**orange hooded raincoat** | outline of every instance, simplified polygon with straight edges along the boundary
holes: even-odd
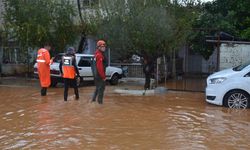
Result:
[[[40,82],[41,87],[49,87],[51,83],[50,74],[50,64],[51,64],[49,51],[47,49],[43,48],[42,48],[38,50],[37,59],[37,66]]]

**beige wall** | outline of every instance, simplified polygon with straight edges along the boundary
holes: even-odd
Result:
[[[237,66],[247,61],[249,61],[250,55],[250,44],[221,44],[220,49],[220,70]]]

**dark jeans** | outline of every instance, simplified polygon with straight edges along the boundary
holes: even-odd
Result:
[[[68,90],[69,86],[73,87],[74,89],[75,95],[76,97],[74,98],[79,99],[79,95],[78,90],[77,83],[76,79],[72,79],[64,78],[64,101],[67,101],[68,94]]]
[[[105,87],[105,81],[100,78],[95,78],[95,84],[96,88],[93,95],[92,101],[96,101],[96,97],[98,96],[98,100],[97,98],[99,104],[102,104],[103,103],[103,99]]]
[[[47,92],[47,88],[46,87],[42,87],[41,90],[41,96],[46,96]]]
[[[144,90],[149,89],[150,89],[150,80],[151,82],[150,78],[151,80],[151,75],[147,75],[146,73],[145,78]]]

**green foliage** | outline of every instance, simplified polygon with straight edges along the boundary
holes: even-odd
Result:
[[[193,27],[197,30],[194,30],[190,39],[190,42],[193,49],[195,51],[202,54],[207,60],[212,53],[211,49],[213,49],[211,44],[205,43],[205,36],[212,36],[216,34],[221,31],[226,32],[236,37],[241,39],[250,40],[250,10],[249,8],[250,4],[250,0],[214,0],[216,1],[206,3],[201,6],[200,14],[196,21],[193,23]]]
[[[45,41],[50,41],[56,49],[61,51],[67,44],[71,44],[75,39],[77,31],[75,27],[74,28],[73,16],[75,16],[75,7],[67,0],[46,0],[48,1],[40,0],[4,0],[5,11],[4,18],[5,28],[9,34],[9,36],[16,40],[20,43],[22,47],[39,47],[43,45]]]
[[[118,56],[125,57],[132,53],[136,53],[140,55],[145,55],[155,57],[171,51],[183,46],[187,37],[190,32],[191,26],[191,22],[195,14],[191,5],[187,8],[179,3],[171,3],[170,1],[162,0],[138,0],[134,1],[116,0],[102,0],[100,6],[101,6],[95,14],[91,18],[91,20],[98,20],[97,22],[93,23],[97,28],[96,34],[98,38],[102,38],[108,41],[109,46]]]

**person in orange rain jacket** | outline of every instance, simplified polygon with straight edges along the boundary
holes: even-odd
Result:
[[[79,99],[78,86],[77,88],[76,74],[78,78],[79,77],[80,77],[78,69],[76,65],[75,53],[75,49],[73,47],[69,47],[67,50],[67,51],[66,55],[62,57],[62,61],[60,63],[59,68],[63,78],[64,78],[64,101],[67,101],[68,94],[68,90],[69,86],[72,86],[74,89],[75,95],[75,99],[77,100]]]
[[[45,43],[44,46],[44,48],[40,48],[37,53],[37,65],[38,73],[40,81],[41,89],[41,96],[46,96],[47,92],[47,88],[49,87],[51,83],[50,72],[50,65],[52,62],[53,61],[50,57],[49,50],[50,52],[51,46],[49,43]]]
[[[105,53],[106,46],[105,41],[101,40],[100,39],[97,43],[97,49],[95,53],[95,55],[93,67],[93,74],[94,76],[96,89],[95,90],[92,98],[92,102],[94,102],[96,101],[96,97],[98,96],[98,100],[97,98],[99,104],[103,104],[103,99],[105,87],[106,75],[105,71],[106,73],[107,62],[105,58],[104,51]]]

